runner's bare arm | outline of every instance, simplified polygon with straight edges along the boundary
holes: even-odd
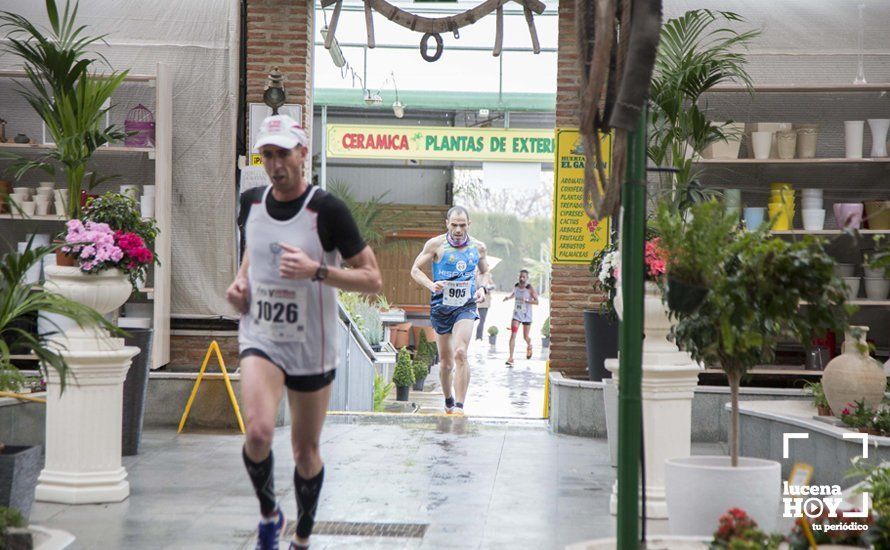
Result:
[[[242,313],[246,313],[249,308],[249,304],[248,300],[249,296],[248,271],[249,265],[249,255],[247,250],[245,249],[242,263],[233,282],[226,291],[226,297],[229,302]]]
[[[345,260],[348,269],[335,266],[327,266],[328,273],[323,283],[343,290],[360,292],[368,294],[377,294],[382,288],[382,280],[374,253],[370,247],[366,246],[361,252]],[[285,252],[282,256],[279,272],[283,278],[300,280],[311,279],[317,272],[321,265],[318,261],[312,259],[301,249],[283,243],[279,243]]]
[[[533,286],[530,286],[530,294],[531,298],[528,303],[532,304],[533,305],[538,305],[539,303],[539,297],[537,292],[536,291]]]
[[[411,276],[417,283],[435,293],[443,291],[441,282],[434,282],[423,272],[423,267],[429,264],[434,260],[436,251],[441,242],[442,237],[434,237],[426,242],[423,249],[415,260],[411,270]]]
[[[511,294],[506,297],[505,297],[503,301],[505,302],[515,298],[515,289]]]

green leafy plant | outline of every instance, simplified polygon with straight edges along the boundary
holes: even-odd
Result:
[[[416,348],[414,359],[417,361],[421,361],[427,367],[431,366],[435,358],[437,351],[436,344],[427,340],[425,331],[420,331],[419,338]]]
[[[9,528],[18,528],[27,526],[27,522],[20,512],[16,509],[8,507],[0,506],[0,541],[1,543]]]
[[[830,411],[830,406],[825,396],[823,387],[820,382],[806,382],[804,385],[803,390],[808,394],[812,396],[814,406],[821,411],[827,412]]]
[[[715,86],[735,81],[751,89],[752,81],[746,69],[746,55],[742,50],[761,33],[757,30],[740,32],[728,26],[744,22],[742,17],[732,12],[695,9],[669,20],[663,25],[650,90],[648,157],[658,166],[675,168],[679,171],[672,178],[670,188],[673,195],[675,208],[680,209],[684,200],[694,200],[697,193],[708,199],[709,193],[698,185],[687,190],[688,185],[694,178],[692,159],[693,153],[699,153],[710,144],[730,137],[725,125],[717,125],[708,119],[706,105],[702,105],[702,95]]]
[[[411,357],[407,348],[403,348],[398,351],[396,363],[393,375],[393,381],[397,387],[407,387],[412,385],[415,381],[415,376]]]
[[[490,336],[497,336],[499,329],[495,326],[490,326],[487,330],[487,334]]]
[[[379,310],[366,297],[354,292],[339,291],[338,296],[340,302],[359,331],[371,346],[378,346],[382,341],[384,333],[384,329]]]
[[[710,546],[712,550],[724,549],[737,550],[777,550],[784,537],[780,535],[770,535],[761,530],[756,521],[749,517],[743,509],[734,508],[729,510],[719,518],[718,528],[714,533]]]
[[[876,518],[874,524],[863,537],[868,544],[877,549],[883,549],[890,548],[890,464],[886,463],[878,464],[872,464],[861,457],[853,458],[853,464],[846,477],[863,478],[863,484],[858,488],[858,493],[869,493],[870,509]]]
[[[890,243],[883,234],[874,235],[874,250],[864,256],[865,267],[872,269],[883,269],[886,275],[890,269]]]
[[[25,17],[11,12],[0,12],[0,31],[5,33],[4,51],[21,58],[28,82],[19,84],[18,92],[40,116],[55,145],[35,160],[7,154],[16,159],[14,166],[16,179],[35,167],[55,176],[57,165],[63,172],[69,192],[67,215],[71,220],[79,217],[81,206],[81,192],[84,182],[90,188],[105,180],[92,171],[87,179],[87,165],[98,147],[124,139],[126,134],[114,126],[102,127],[111,97],[124,80],[128,71],[96,74],[95,65],[97,61],[87,49],[103,40],[104,36],[87,36],[85,27],[76,23],[78,4],[67,1],[61,13],[55,0],[46,0],[46,10],[50,25],[44,32]]]
[[[415,381],[421,380],[427,377],[429,373],[429,364],[423,360],[419,360],[415,359],[412,364],[413,368]]]
[[[21,354],[34,354],[44,379],[51,367],[58,375],[63,392],[69,368],[65,360],[58,352],[57,344],[52,343],[50,338],[61,329],[46,314],[57,314],[71,319],[81,325],[89,324],[97,325],[119,335],[120,330],[90,308],[57,294],[44,290],[36,290],[23,282],[27,272],[33,265],[38,265],[43,257],[55,252],[58,246],[31,248],[31,241],[22,253],[10,252],[0,257],[0,372],[7,376],[6,380],[15,380],[18,370],[11,362],[12,349]],[[28,326],[35,319],[43,319],[54,331],[42,333],[32,333]]]
[[[374,383],[374,412],[382,412],[384,409],[383,403],[391,391],[394,386],[392,382],[384,384],[382,377],[378,374],[375,374]]]
[[[667,260],[667,295],[669,306],[675,310],[692,311],[701,303],[708,289],[720,272],[725,247],[733,240],[737,224],[737,219],[726,213],[722,205],[714,200],[699,202],[699,211],[704,214],[689,217],[674,215],[675,210],[666,202],[659,203],[655,224],[655,228],[664,247],[670,251]]]
[[[834,274],[835,260],[825,251],[822,240],[810,237],[791,242],[770,235],[766,227],[756,231],[734,231],[726,235],[725,212],[706,203],[700,203],[689,209],[698,230],[721,233],[707,238],[713,242],[726,242],[712,257],[714,266],[701,267],[702,274],[693,273],[695,264],[684,250],[684,233],[691,239],[703,239],[707,237],[689,235],[692,225],[679,225],[676,234],[662,242],[667,250],[669,279],[673,269],[708,282],[708,291],[697,308],[691,311],[671,310],[671,315],[676,321],[671,332],[672,339],[696,360],[708,366],[718,366],[726,372],[731,392],[730,454],[733,466],[738,465],[738,396],[742,376],[754,365],[774,362],[777,343],[789,339],[799,342],[807,342],[828,330],[843,332],[848,326],[852,309],[847,306],[844,283]],[[659,209],[658,227],[672,226],[680,214]],[[801,309],[804,300],[808,305]]]
[[[550,317],[548,316],[544,322],[541,331],[542,336],[545,338],[549,338],[550,336]]]
[[[385,207],[388,203],[385,199],[387,193],[375,196],[366,201],[358,201],[355,197],[347,183],[337,180],[329,182],[327,189],[346,204],[356,223],[362,238],[372,247],[376,250],[381,250],[399,244],[387,240],[387,233],[398,229],[398,221],[388,214]]]
[[[845,425],[859,429],[867,429],[871,426],[873,419],[873,412],[870,407],[866,407],[863,400],[859,400],[852,403],[847,403],[846,407],[840,412],[840,419]]]

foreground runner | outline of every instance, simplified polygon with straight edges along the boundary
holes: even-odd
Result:
[[[292,451],[296,465],[293,475],[298,513],[295,540],[290,543],[290,550],[307,548],[325,473],[318,446],[337,365],[337,288],[368,293],[378,293],[382,285],[374,253],[364,242],[348,209],[339,199],[307,184],[303,170],[307,155],[308,138],[297,122],[289,117],[278,114],[264,119],[256,145],[273,186],[252,189],[242,194],[240,219],[246,233],[246,248],[242,265],[226,297],[242,314],[239,329],[241,388],[247,433],[242,457],[258,497],[262,517],[258,530],[256,549],[275,550],[286,521],[275,497],[272,446],[276,414],[285,386],[290,407]],[[340,269],[341,256],[352,269]]]
[[[466,209],[457,205],[448,211],[446,218],[447,233],[428,240],[414,262],[411,273],[414,280],[431,291],[431,324],[438,335],[437,344],[440,360],[440,379],[445,399],[445,413],[462,415],[469,384],[470,374],[467,353],[474,322],[478,318],[476,304],[482,301],[487,291],[484,287],[476,289],[475,276],[476,268],[483,275],[488,272],[485,245],[469,236],[470,219]],[[421,270],[431,262],[433,281]]]
[[[530,359],[532,355],[532,346],[530,336],[530,330],[532,322],[532,305],[539,304],[537,292],[528,282],[529,272],[524,269],[519,272],[519,281],[514,286],[513,292],[503,300],[507,301],[515,297],[509,345],[509,356],[506,362],[506,367],[512,367],[514,363],[514,348],[519,325],[523,325],[523,335],[527,344],[526,359]]]

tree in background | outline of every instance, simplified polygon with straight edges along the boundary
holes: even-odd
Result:
[[[454,204],[466,207],[471,213],[473,236],[486,243],[488,254],[502,260],[492,271],[492,277],[499,290],[510,289],[516,281],[520,269],[527,269],[530,273],[530,280],[543,295],[549,292],[551,235],[552,185],[542,181],[538,187],[523,191],[493,191],[486,188],[478,175],[468,171],[459,171],[455,173],[454,194]]]

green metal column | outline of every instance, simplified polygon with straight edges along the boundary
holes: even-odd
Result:
[[[641,398],[644,276],[644,258],[646,183],[646,112],[645,107],[634,130],[628,137],[626,181],[622,189],[621,202],[622,211],[620,244],[623,311],[619,342],[619,401],[618,450],[617,548],[624,550],[639,548],[639,477],[641,456],[642,406]]]

